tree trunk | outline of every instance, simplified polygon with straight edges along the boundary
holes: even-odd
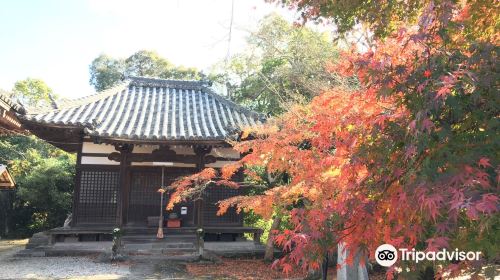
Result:
[[[278,230],[279,227],[282,219],[280,215],[276,215],[273,220],[273,222],[267,239],[265,253],[264,260],[269,262],[273,260],[274,256],[274,235],[272,234],[274,230]]]
[[[338,247],[338,265],[340,265],[340,269],[337,269],[337,280],[368,280],[368,273],[365,265],[361,265],[360,260],[362,258],[366,258],[363,256],[359,253],[356,254],[354,261],[352,265],[347,265],[346,263],[348,251],[345,248],[345,244],[339,242]]]
[[[322,270],[322,280],[327,280],[328,269],[329,257],[328,252],[325,257],[321,268]]]

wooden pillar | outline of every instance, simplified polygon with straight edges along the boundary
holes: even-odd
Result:
[[[77,218],[78,218],[79,204],[80,198],[79,200],[80,195],[81,183],[81,162],[82,154],[83,142],[81,142],[78,147],[76,162],[75,169],[74,188],[73,193],[73,200],[72,211],[71,216],[72,214],[70,226],[73,227],[78,223]]]
[[[117,205],[116,226],[122,227],[126,218],[128,214],[128,207],[130,187],[130,182],[129,165],[130,167],[129,156],[132,151],[134,146],[131,144],[115,144],[115,149],[120,152],[120,165],[119,176],[120,180],[118,188],[117,197]]]
[[[197,172],[198,172],[202,171],[205,167],[205,156],[210,153],[212,148],[209,146],[194,146],[194,151],[197,157],[196,164],[196,168]],[[204,208],[203,197],[200,197],[199,199],[195,201],[196,217],[196,224],[197,228],[202,228],[203,226],[203,216]]]

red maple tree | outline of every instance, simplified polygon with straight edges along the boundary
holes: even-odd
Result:
[[[221,187],[238,187],[237,183],[230,181],[231,175],[242,167],[250,177],[254,166],[264,167],[269,174],[286,173],[290,179],[289,184],[271,188],[259,195],[234,197],[220,203],[221,215],[230,205],[242,210],[251,210],[265,217],[270,217],[274,205],[286,205],[293,227],[277,234],[275,241],[287,254],[275,264],[287,271],[293,266],[317,269],[326,253],[335,251],[339,242],[344,242],[350,254],[347,262],[352,262],[356,251],[372,257],[376,248],[385,242],[400,248],[417,248],[428,250],[454,247],[487,251],[499,225],[500,194],[499,135],[500,116],[498,88],[498,35],[490,29],[493,20],[478,20],[477,9],[498,19],[498,8],[483,1],[470,1],[461,4],[449,4],[448,9],[437,9],[431,2],[421,15],[419,25],[403,27],[383,40],[376,40],[370,51],[359,54],[354,48],[344,53],[339,63],[330,65],[328,70],[359,79],[358,90],[334,88],[319,95],[308,105],[296,107],[258,128],[246,128],[244,135],[252,134],[255,138],[235,144],[235,148],[246,155],[239,162],[226,167],[221,172],[211,169],[177,181],[171,203],[176,202],[215,179]],[[446,267],[455,272],[469,263],[460,263]],[[487,258],[499,257],[498,247],[494,247]],[[467,240],[466,236],[474,236],[475,240]]]

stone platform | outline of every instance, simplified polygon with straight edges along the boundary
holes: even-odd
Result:
[[[183,241],[175,241],[171,240],[164,242],[160,241],[148,242],[134,242],[130,243],[124,242],[123,247],[123,253],[133,258],[145,258],[150,257],[171,259],[190,259],[199,257],[194,243]],[[33,257],[74,256],[97,255],[111,252],[112,242],[108,241],[100,241],[98,242],[64,242],[41,246],[34,248],[22,250],[15,255],[19,257]],[[208,253],[223,257],[252,256],[263,256],[265,249],[264,245],[256,244],[252,241],[234,241],[232,242],[204,242],[204,250]]]

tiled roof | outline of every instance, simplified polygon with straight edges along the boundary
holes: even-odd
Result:
[[[22,133],[26,132],[21,128],[21,121],[17,118],[16,113],[25,113],[24,109],[21,105],[16,102],[12,100],[9,93],[0,89],[0,136],[8,135],[12,133]]]
[[[13,101],[9,95],[10,95],[8,92],[1,89],[0,90],[0,106],[7,110],[9,110],[11,109],[17,112],[22,112],[25,110],[24,109],[21,105],[16,102]]]
[[[156,140],[224,140],[242,127],[255,125],[263,120],[262,115],[253,112],[225,99],[214,92],[204,81],[187,81],[171,80],[137,77],[131,77],[119,85],[100,93],[79,99],[65,101],[57,106],[59,108],[32,114],[26,114],[23,119],[33,124],[78,127],[85,127],[85,134],[102,137],[120,139]]]
[[[14,188],[15,186],[15,182],[8,170],[7,167],[7,166],[0,164],[0,190],[9,190]]]

